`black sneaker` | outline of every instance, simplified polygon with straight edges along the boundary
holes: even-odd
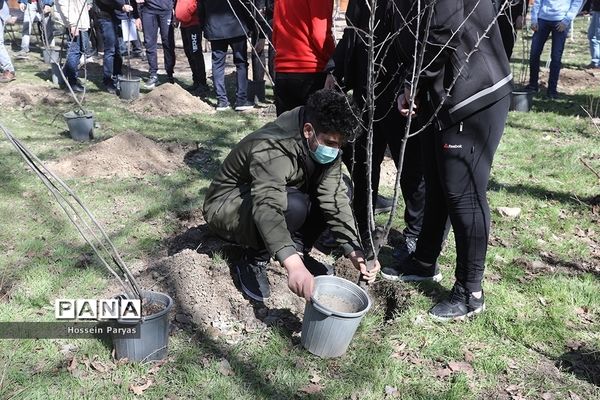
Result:
[[[548,99],[550,99],[554,100],[559,98],[559,96],[558,92],[554,91],[547,91],[547,93],[546,95]]]
[[[83,93],[85,90],[85,88],[78,82],[71,84],[71,89],[72,89],[74,93]]]
[[[393,257],[401,263],[403,263],[409,259],[413,255],[416,250],[416,247],[418,238],[409,236],[406,236],[404,241],[393,253]]]
[[[454,320],[463,320],[466,318],[479,314],[485,310],[484,294],[482,290],[481,298],[475,298],[472,293],[467,293],[466,289],[458,282],[456,282],[453,287],[448,298],[435,305],[429,312],[430,316],[434,319],[443,322]]]
[[[156,75],[152,75],[146,80],[145,84],[145,88],[150,89],[151,89],[155,88],[159,81],[158,82],[158,78]]]
[[[173,84],[175,83],[174,77],[171,75],[167,77],[167,82]]]
[[[222,102],[218,102],[216,107],[216,111],[226,111],[230,109],[230,104],[228,103]]]
[[[378,214],[390,212],[392,208],[393,204],[393,199],[378,195],[376,199],[376,202],[374,210],[374,214]]]
[[[313,276],[328,275],[334,275],[334,267],[326,263],[320,261],[314,258],[310,254],[306,253],[302,256],[302,258],[305,266],[308,270]]]
[[[437,263],[430,266],[424,266],[412,256],[404,262],[394,266],[390,266],[382,268],[381,273],[382,277],[388,280],[395,281],[399,280],[402,281],[413,281],[417,282],[424,281],[432,281],[437,282],[441,281],[442,277]]]
[[[246,111],[254,108],[254,104],[248,101],[241,103],[236,103],[235,107],[235,111]]]
[[[105,90],[110,94],[117,94],[117,87],[112,83],[108,83],[110,84],[105,85]]]
[[[237,272],[241,287],[245,294],[254,300],[261,302],[270,297],[270,286],[266,272],[268,262],[264,261],[256,261],[254,260],[250,261],[244,260],[241,264],[237,266]]]
[[[527,92],[537,93],[539,91],[539,87],[531,84],[529,84],[525,86],[524,90]]]

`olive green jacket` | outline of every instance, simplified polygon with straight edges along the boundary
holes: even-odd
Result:
[[[326,222],[334,236],[347,254],[360,248],[353,215],[342,177],[341,155],[331,164],[324,167],[321,173],[313,173],[312,182],[307,182],[308,147],[303,134],[303,106],[280,115],[277,119],[245,137],[227,156],[207,191],[203,208],[204,216],[210,229],[219,236],[229,241],[258,249],[266,247],[270,254],[281,262],[297,251],[286,226],[285,213],[287,206],[287,188],[292,187],[316,197]]]

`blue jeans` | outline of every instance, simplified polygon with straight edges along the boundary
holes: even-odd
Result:
[[[2,72],[7,71],[15,72],[14,67],[11,61],[11,59],[6,49],[4,42],[4,32],[5,26],[4,17],[8,18],[8,3],[4,3],[2,10],[2,14],[4,14],[0,19],[0,68]]]
[[[84,51],[88,33],[87,31],[79,31],[79,34],[76,36],[71,38],[68,47],[66,57],[66,61],[63,70],[63,72],[68,81],[70,85],[77,83],[78,71],[78,67],[81,56]]]
[[[115,18],[111,19],[100,18],[98,22],[100,26],[104,45],[103,68],[103,81],[104,85],[108,85],[115,84],[114,76],[121,74],[122,66],[122,58],[120,53],[118,36],[118,26],[120,26],[120,21]]]
[[[228,39],[211,41],[213,82],[219,104],[229,104],[227,96],[225,84],[225,61],[228,47],[231,46],[233,53],[233,60],[236,67],[237,88],[236,93],[236,105],[241,105],[247,103],[247,97],[248,75],[247,70],[248,66],[247,57],[247,43],[245,35],[240,37]]]
[[[592,11],[590,23],[588,31],[588,35],[589,43],[591,58],[591,63],[596,66],[600,66],[600,11]]]
[[[538,30],[533,35],[530,56],[530,75],[529,86],[537,89],[538,85],[540,64],[540,57],[544,47],[545,43],[550,35],[552,35],[551,54],[551,59],[548,83],[548,94],[557,94],[557,84],[561,67],[561,60],[564,48],[565,42],[569,32],[569,28],[562,32],[558,32],[556,29],[560,21],[550,21],[538,19]]]

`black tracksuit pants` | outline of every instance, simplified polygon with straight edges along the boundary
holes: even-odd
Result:
[[[446,129],[440,130],[433,128],[419,135],[424,155],[428,161],[424,163],[426,190],[425,210],[422,230],[418,241],[415,257],[423,262],[434,263],[440,254],[446,221],[449,216],[455,236],[457,257],[455,277],[470,292],[480,291],[484,268],[490,225],[490,213],[486,194],[493,157],[502,136],[510,102],[510,95],[475,113],[461,122]]]
[[[181,27],[182,38],[184,50],[192,72],[193,82],[194,84],[198,84],[206,86],[207,82],[206,75],[206,71],[203,53],[201,43],[202,45],[202,30],[199,24],[195,26],[185,27]]]
[[[301,253],[310,250],[318,238],[323,232],[326,226],[324,218],[321,212],[316,199],[312,199],[309,195],[295,188],[288,187],[287,190],[287,207],[285,211],[285,219],[288,230],[292,236],[297,251]],[[260,261],[269,261],[270,255],[264,246],[262,249],[247,249],[250,258]]]
[[[371,178],[372,184],[373,206],[378,195],[381,165],[385,155],[386,148],[389,147],[393,159],[397,167],[406,121],[396,109],[394,93],[390,90],[389,96],[382,95],[376,100],[373,133],[373,150]],[[421,230],[425,197],[425,188],[419,140],[415,137],[409,139],[407,143],[401,176],[401,190],[405,205],[404,219],[405,223],[404,235],[410,237],[417,237]],[[352,174],[353,188],[353,209],[360,233],[363,237],[368,231],[368,190],[367,167],[367,136],[364,132],[357,138],[353,151],[352,144],[347,144],[343,150],[343,161],[348,169]],[[413,120],[413,126],[417,125]]]
[[[326,78],[326,73],[322,72],[310,73],[300,73],[276,72],[274,92],[277,117],[283,113],[299,106],[304,106],[310,96],[318,90],[323,88]]]
[[[143,27],[144,37],[144,46],[146,49],[146,53],[149,66],[149,72],[150,76],[156,75],[158,70],[157,49],[157,43],[158,33],[160,29],[161,38],[164,55],[164,65],[166,73],[169,77],[173,77],[175,62],[175,53],[174,30],[172,23],[172,11],[168,11],[160,13],[151,11],[142,7],[141,14],[141,19]]]

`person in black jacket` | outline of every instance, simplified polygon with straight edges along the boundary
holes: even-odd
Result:
[[[377,204],[381,164],[388,146],[394,162],[398,163],[406,119],[399,114],[395,103],[403,70],[397,52],[390,41],[386,41],[393,33],[392,15],[395,11],[393,7],[393,0],[377,0],[376,8],[375,46],[381,49],[376,60],[375,105],[373,130],[371,182],[372,186],[372,204],[374,208]],[[338,43],[333,58],[335,66],[326,80],[326,87],[336,86],[330,77],[335,77],[336,83],[342,86],[344,90],[353,90],[353,98],[360,110],[364,105],[368,90],[368,58],[367,37],[370,10],[365,0],[350,0],[346,13],[347,27],[342,38]],[[399,260],[407,258],[414,252],[421,227],[424,207],[425,189],[419,142],[417,138],[411,138],[407,143],[401,178],[401,189],[405,204],[404,222],[405,220],[404,241],[397,252]],[[352,145],[347,145],[343,153],[344,161],[352,176],[353,186],[353,208],[362,240],[367,242],[369,228],[368,219],[367,141],[367,132],[362,132],[355,142],[353,151]],[[368,123],[368,116],[365,112],[364,123]]]
[[[201,12],[201,18],[204,22],[204,35],[210,41],[212,53],[212,69],[213,81],[218,101],[216,111],[223,111],[230,108],[225,86],[225,60],[228,47],[233,50],[233,59],[236,69],[237,86],[235,107],[235,111],[244,111],[254,107],[247,99],[248,76],[247,39],[251,31],[248,27],[250,6],[241,4],[241,0],[204,0],[200,2]]]
[[[426,201],[423,225],[414,256],[398,266],[383,268],[382,275],[387,279],[409,281],[440,280],[441,276],[437,262],[441,249],[445,223],[449,215],[456,240],[456,259],[455,282],[449,297],[435,305],[429,312],[432,317],[442,321],[465,318],[482,312],[485,307],[482,283],[490,223],[490,215],[486,192],[493,157],[502,135],[509,107],[512,88],[512,75],[498,26],[494,20],[496,13],[492,3],[475,0],[429,0],[422,3],[422,14],[417,17],[417,0],[396,2],[400,12],[396,23],[400,32],[397,45],[408,72],[422,60],[422,67],[416,76],[408,75],[403,92],[398,99],[399,110],[406,116],[414,114],[429,121],[429,130],[419,134],[425,160]],[[411,93],[417,93],[415,107],[411,110]],[[414,33],[418,35],[416,58]],[[415,23],[420,19],[420,32]]]
[[[145,88],[152,89],[158,84],[157,36],[160,29],[161,41],[164,57],[164,63],[168,83],[174,83],[175,49],[173,18],[174,3],[173,0],[136,0],[139,6],[144,36],[144,45],[149,66],[149,77],[145,83]]]
[[[511,58],[517,34],[517,31],[523,28],[528,10],[529,4],[527,0],[511,0],[498,16],[498,24],[506,53],[509,60]],[[499,12],[504,2],[503,0],[495,0],[496,7]]]
[[[121,74],[122,64],[123,63],[118,39],[121,25],[121,19],[126,18],[126,13],[134,12],[134,8],[123,0],[95,0],[96,12],[96,17],[100,26],[104,46],[103,67],[103,84],[106,91],[112,94],[116,94],[117,90],[117,76]]]

